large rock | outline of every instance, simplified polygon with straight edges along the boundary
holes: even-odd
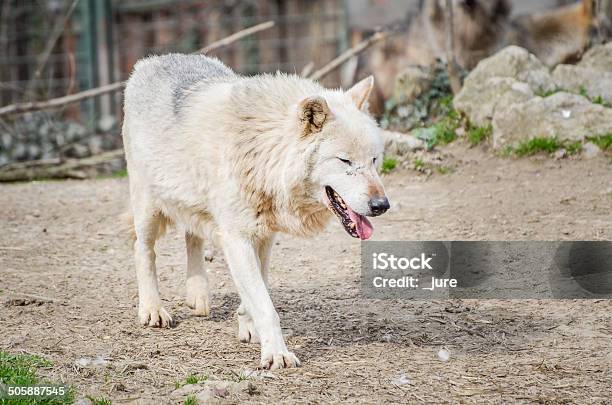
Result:
[[[588,99],[579,95],[563,92],[559,92],[547,97],[536,97],[523,103],[517,103],[497,109],[493,121],[493,139],[495,148],[516,144],[523,140],[538,137],[556,137],[561,140],[574,140],[581,141],[587,136],[593,136],[612,133],[612,109],[591,103]]]
[[[592,67],[584,67],[582,65],[558,65],[554,70],[552,75],[555,83],[558,88],[564,89],[572,92],[579,93],[584,89],[590,97],[595,97],[600,96],[609,102],[612,102],[612,68],[608,71],[599,70]]]
[[[498,105],[504,105],[519,102],[523,102],[534,96],[534,92],[554,90],[555,85],[547,68],[533,55],[526,50],[516,46],[509,46],[492,56],[482,60],[467,77],[461,90],[454,100],[454,107],[458,110],[466,113],[472,123],[482,126],[490,123]]]
[[[465,85],[461,91],[454,100],[454,107],[458,110],[466,113],[472,123],[479,126],[484,126],[490,123],[493,118],[496,108],[500,105],[508,105],[514,103],[527,101],[535,95],[528,84],[509,77],[490,77],[479,82],[475,81]]]
[[[509,46],[491,56],[480,61],[474,70],[467,77],[464,84],[464,88],[484,82],[487,79],[493,77],[509,77],[527,83],[534,91],[543,90],[541,91],[551,90],[555,87],[547,67],[532,54],[523,48],[515,46]]]
[[[579,66],[586,68],[590,68],[606,72],[612,72],[612,41],[602,45],[598,45],[592,48],[584,54],[583,59],[579,62]]]

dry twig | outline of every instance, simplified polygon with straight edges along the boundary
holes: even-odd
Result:
[[[107,152],[81,159],[68,159],[64,161],[59,161],[55,159],[47,159],[14,164],[5,166],[0,169],[0,182],[29,181],[43,178],[47,179],[54,178],[75,178],[79,179],[86,178],[87,174],[84,170],[90,169],[96,166],[122,157],[124,153],[122,149],[116,149]]]
[[[227,37],[214,42],[193,53],[203,53],[205,54],[217,49],[224,47],[237,41],[241,39],[254,34],[258,32],[272,28],[275,24],[274,21],[268,21],[245,29],[237,32]]]
[[[321,68],[309,75],[308,78],[315,80],[320,80],[341,66],[354,56],[359,54],[377,42],[389,37],[389,32],[382,32],[378,32],[355,46],[347,50]]]

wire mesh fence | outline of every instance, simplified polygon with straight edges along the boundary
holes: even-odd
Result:
[[[50,99],[127,79],[136,60],[149,55],[176,52],[192,52],[242,29],[269,20],[275,21],[274,27],[212,53],[238,72],[245,74],[276,71],[299,72],[308,64],[323,65],[347,47],[346,13],[343,0],[198,0],[0,0],[0,105]],[[0,121],[0,165],[13,161],[45,158],[66,154],[78,157],[119,146],[118,125],[121,119],[121,93],[112,93],[48,111],[41,111]],[[326,79],[329,84],[337,84],[338,78],[332,75]]]
[[[148,55],[174,52],[189,53],[244,29],[266,21],[274,21],[274,26],[209,53],[242,74],[278,71],[300,73],[307,67],[320,68],[336,57],[367,38],[380,26],[400,26],[401,34],[384,40],[379,53],[363,63],[352,56],[343,71],[338,69],[323,78],[323,85],[334,86],[351,83],[361,75],[375,73],[379,91],[386,80],[389,89],[408,63],[427,64],[426,59],[436,60],[445,56],[444,27],[431,5],[446,3],[435,0],[0,0],[0,166],[11,162],[46,158],[82,157],[120,147],[121,92],[115,91],[46,109],[20,114],[3,114],[6,108],[60,98],[126,80],[137,60]],[[579,28],[565,22],[566,12],[551,14],[538,23],[532,16],[570,2],[576,6],[590,4],[588,0],[500,0],[474,1],[452,0],[457,10],[455,14],[456,55],[471,55],[476,62],[499,47],[513,43],[509,38],[525,36],[523,43],[517,43],[536,53],[536,45],[529,49],[534,36],[540,35],[542,49],[546,50],[577,39],[580,50],[594,27],[601,30],[580,12],[576,21],[588,21]],[[612,0],[592,0],[602,10],[612,17]],[[496,4],[510,4],[513,12],[496,19]],[[550,32],[551,26],[560,28],[562,36]],[[563,23],[549,25],[548,20]]]

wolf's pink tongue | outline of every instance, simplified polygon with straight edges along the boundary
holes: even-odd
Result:
[[[373,227],[369,220],[364,216],[356,213],[349,207],[347,207],[350,219],[356,224],[356,230],[358,235],[361,240],[367,240],[372,236],[373,232]]]

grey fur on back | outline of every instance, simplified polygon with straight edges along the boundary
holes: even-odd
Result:
[[[126,92],[126,100],[130,93],[135,93],[139,96],[159,97],[164,95],[165,91],[169,91],[170,100],[174,113],[179,113],[190,91],[196,88],[200,89],[210,84],[233,80],[238,77],[233,71],[218,60],[201,55],[170,54],[159,56],[153,56],[140,60],[136,65],[128,83],[128,88]],[[140,87],[139,91],[129,90],[135,87]],[[143,88],[148,89],[143,92]]]

